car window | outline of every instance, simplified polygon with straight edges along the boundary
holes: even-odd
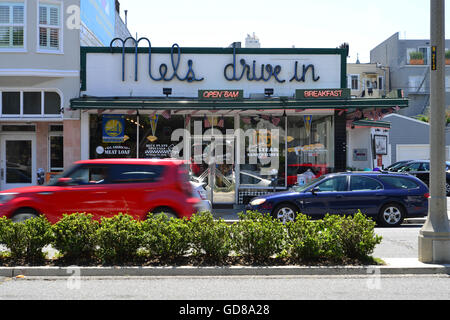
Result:
[[[129,183],[154,182],[159,181],[162,176],[164,166],[158,165],[113,165],[110,169],[110,179],[112,183]]]
[[[401,170],[403,171],[418,171],[421,165],[421,163],[417,162],[415,163],[413,163],[406,166]]]
[[[67,176],[67,177],[72,179],[69,184],[72,185],[98,184],[102,184],[106,183],[106,181],[108,170],[106,166],[95,166],[83,165],[78,168]]]
[[[350,181],[350,190],[353,191],[362,191],[379,190],[383,189],[383,187],[381,183],[376,180],[372,178],[361,176],[351,176]]]
[[[384,183],[386,183],[393,187],[397,189],[414,189],[419,187],[419,184],[409,179],[402,177],[383,176],[378,178]]]
[[[424,162],[423,164],[422,162],[422,166],[420,170],[421,171],[428,171],[430,170],[430,166],[428,162]]]
[[[347,177],[345,176],[341,176],[337,177],[333,177],[324,181],[315,187],[319,187],[319,191],[322,192],[334,192],[347,191]]]

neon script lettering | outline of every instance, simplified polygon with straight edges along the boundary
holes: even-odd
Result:
[[[193,67],[193,61],[189,59],[187,62],[188,68],[184,77],[178,74],[181,60],[181,50],[178,44],[172,45],[170,54],[171,62],[171,66],[173,71],[171,75],[168,74],[169,68],[164,62],[159,67],[159,76],[154,76],[152,70],[152,65],[151,61],[152,57],[152,49],[150,40],[144,37],[137,40],[132,37],[129,37],[124,40],[120,38],[113,39],[110,44],[111,50],[115,41],[122,41],[122,81],[125,81],[125,47],[128,40],[134,40],[135,68],[135,81],[138,81],[138,46],[140,41],[148,41],[148,50],[149,68],[148,73],[150,78],[155,81],[170,81],[175,78],[181,81],[193,82],[205,80],[202,78],[196,78],[196,76]]]
[[[282,83],[286,81],[279,79],[279,75],[281,71],[281,66],[278,65],[274,67],[270,64],[261,64],[260,71],[258,77],[256,74],[256,61],[254,60],[251,66],[246,63],[245,59],[241,59],[240,62],[242,69],[240,75],[237,75],[238,68],[236,61],[236,49],[237,48],[233,47],[233,63],[227,64],[224,69],[224,76],[226,80],[231,81],[239,81],[243,78],[245,73],[248,81],[260,81],[262,80],[266,82],[270,80],[273,77],[277,82]],[[232,74],[230,77],[229,73],[230,67]]]
[[[311,98],[330,97],[342,97],[343,90],[308,90],[304,91],[304,97],[307,98]]]
[[[240,92],[238,91],[218,90],[213,90],[211,91],[204,91],[202,95],[203,98],[208,99],[218,99],[222,98],[229,99],[236,99],[240,97]]]
[[[235,47],[233,47],[233,63],[227,64],[224,69],[224,77],[229,81],[239,81],[245,76],[248,81],[264,81],[266,82],[273,78],[279,83],[283,83],[287,80],[280,79],[280,74],[283,68],[279,65],[273,66],[270,64],[261,64],[258,73],[255,59],[253,60],[252,65],[247,64],[246,59],[240,59],[239,62],[242,68],[239,73]],[[316,82],[320,79],[320,76],[316,76],[315,67],[313,64],[305,65],[302,66],[302,72],[299,72],[298,60],[297,62],[296,60],[294,68],[294,74],[290,80],[290,81],[305,82],[308,72],[311,71],[311,76],[313,81]]]

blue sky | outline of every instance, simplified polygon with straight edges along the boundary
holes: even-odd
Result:
[[[359,0],[224,0],[169,0],[165,1],[133,0],[121,0],[121,16],[124,17],[123,10],[128,10],[128,26],[133,35],[149,37],[154,47],[166,47],[176,43],[183,47],[226,47],[236,40],[245,43],[246,35],[254,33],[260,40],[262,47],[333,48],[344,42],[348,42],[350,46],[350,55],[349,62],[355,62],[358,54],[362,63],[370,63],[370,50],[398,31],[401,39],[425,39],[430,37],[429,0],[379,0],[375,1]],[[446,7],[446,17],[450,17],[450,3]],[[450,21],[446,25],[446,34],[450,36]]]

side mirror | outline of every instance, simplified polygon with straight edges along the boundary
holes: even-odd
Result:
[[[61,186],[65,186],[69,185],[72,181],[72,178],[59,178],[57,181],[57,185]]]
[[[316,193],[320,192],[320,188],[317,186],[315,187],[310,190],[312,194],[316,194]]]

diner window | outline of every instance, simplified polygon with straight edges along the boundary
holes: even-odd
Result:
[[[261,188],[286,187],[286,178],[285,145],[286,121],[284,116],[254,115],[249,116],[242,116],[240,126],[242,130],[241,145],[241,150],[237,151],[240,158],[240,185]]]
[[[172,135],[176,129],[184,129],[184,117],[179,115],[173,115],[167,119],[159,113],[154,115],[141,115],[139,118],[139,158],[183,158],[183,138],[172,142]],[[174,137],[175,140],[181,137]]]
[[[296,185],[299,180],[305,182],[318,177],[326,173],[333,171],[334,165],[334,146],[333,123],[333,117],[326,115],[304,115],[300,116],[289,116],[287,124],[287,186]]]
[[[39,48],[44,50],[59,51],[60,49],[61,25],[60,7],[56,5],[52,5],[40,3],[39,6]]]
[[[13,116],[17,117],[26,116],[61,116],[61,98],[57,92],[45,91],[23,91],[21,92],[0,92],[1,97],[0,102],[0,114],[3,116]]]
[[[137,158],[137,134],[138,130],[137,126],[137,116],[131,115],[109,114],[107,115],[90,115],[89,125],[90,131],[90,159],[113,158]]]
[[[24,48],[25,11],[24,3],[0,3],[0,49],[7,49]]]

